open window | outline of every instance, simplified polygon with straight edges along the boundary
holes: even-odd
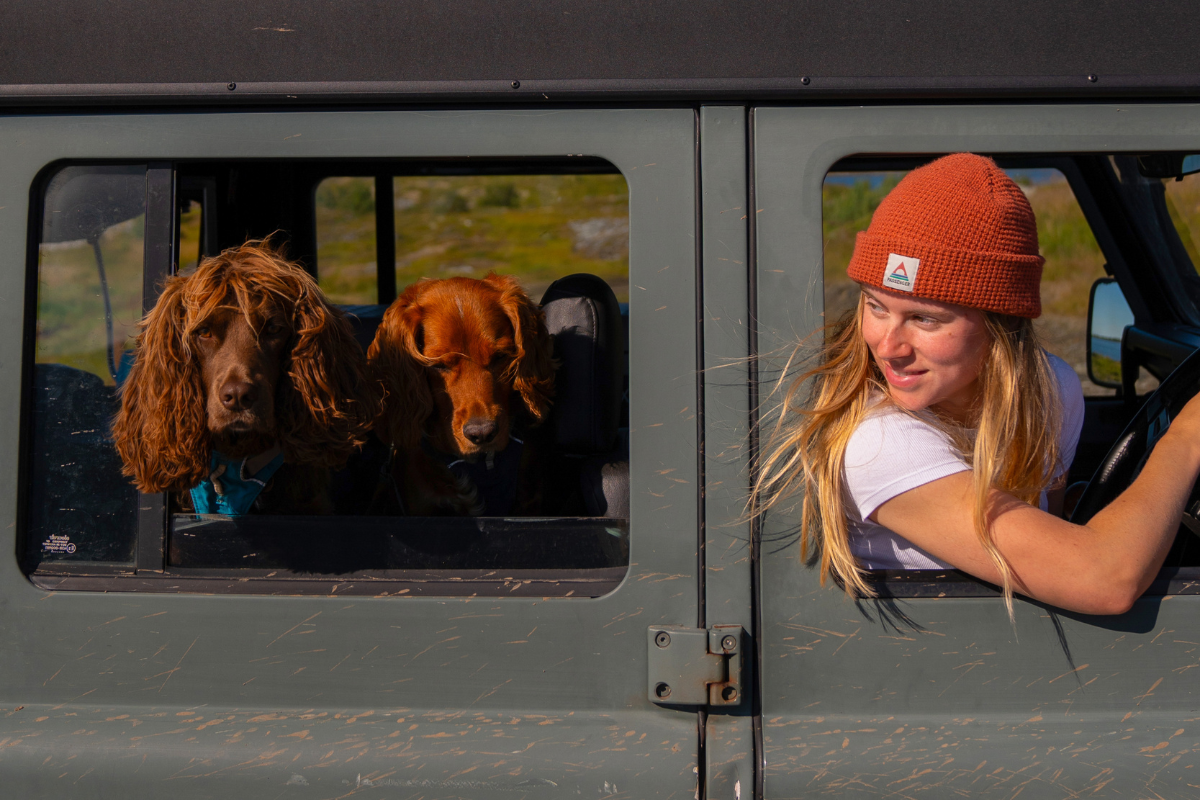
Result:
[[[29,344],[33,352],[26,462],[24,569],[38,585],[57,588],[271,593],[598,596],[617,586],[629,566],[628,377],[629,201],[624,177],[600,158],[557,159],[333,161],[202,161],[132,165],[55,165],[45,171],[37,188],[36,295]],[[370,445],[332,478],[335,516],[229,516],[184,514],[170,496],[139,495],[121,474],[108,429],[132,360],[138,320],[154,303],[168,274],[191,271],[205,257],[266,235],[286,243],[288,256],[311,272],[329,299],[345,311],[361,347],[369,346],[386,308],[407,285],[422,278],[481,277],[492,271],[513,276],[534,301],[542,301],[560,365],[550,427],[576,500],[569,515],[550,517],[421,517],[368,514],[372,482],[380,479],[379,444]],[[610,409],[601,420],[575,418],[598,406]]]
[[[1140,404],[1190,351],[1185,330],[1194,325],[1199,283],[1188,246],[1197,211],[1192,184],[1148,178],[1138,172],[1136,157],[1059,154],[990,154],[1026,194],[1037,220],[1040,251],[1045,258],[1041,288],[1043,314],[1034,324],[1044,347],[1073,368],[1084,390],[1086,410],[1084,428],[1067,483],[1088,482]],[[822,194],[822,218],[825,321],[831,324],[857,305],[858,287],[845,275],[857,231],[865,230],[877,205],[907,172],[936,158],[935,154],[916,156],[856,156],[842,159],[826,174]],[[1091,296],[1097,282],[1119,285],[1138,313],[1137,323],[1107,351],[1114,360],[1115,381],[1094,382],[1088,368]],[[900,596],[966,596],[996,591],[963,574],[909,570],[876,572],[871,575],[882,594]],[[1155,592],[1184,591],[1184,571],[1200,569],[1200,540],[1182,526]],[[1132,375],[1122,387],[1120,373]]]

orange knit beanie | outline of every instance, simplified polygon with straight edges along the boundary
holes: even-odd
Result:
[[[991,159],[967,152],[945,156],[908,174],[878,206],[866,231],[858,234],[847,274],[857,282],[915,296],[1014,316],[1035,318],[1041,315],[1040,282],[1044,260],[1039,254],[1035,216],[1023,192]]]

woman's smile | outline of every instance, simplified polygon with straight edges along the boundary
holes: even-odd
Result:
[[[928,370],[898,368],[889,361],[883,360],[880,364],[881,370],[890,385],[900,389],[911,388]]]

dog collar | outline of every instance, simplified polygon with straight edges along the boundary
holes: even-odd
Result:
[[[215,451],[211,455],[209,476],[190,491],[195,514],[217,514],[231,516],[243,516],[248,514],[253,504],[274,474],[284,462],[282,449],[276,444],[272,449],[255,456],[238,459],[231,459]]]

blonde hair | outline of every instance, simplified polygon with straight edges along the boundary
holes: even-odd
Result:
[[[821,584],[833,575],[851,596],[874,596],[850,548],[843,466],[848,440],[877,402],[889,402],[887,385],[864,340],[861,327],[863,300],[835,324],[824,327],[825,342],[815,357],[817,364],[789,382],[787,368],[773,393],[784,392],[776,423],[765,445],[752,499],[752,512],[760,513],[783,507],[788,499],[803,494],[800,531],[801,559],[819,553]],[[973,475],[975,533],[1001,575],[1006,606],[1012,615],[1012,569],[993,541],[990,522],[992,490],[1001,490],[1035,506],[1059,464],[1058,434],[1061,424],[1061,405],[1055,376],[1030,319],[983,312],[991,344],[980,375],[981,391],[972,426],[965,427],[931,413],[920,413],[921,418],[943,429],[971,467]],[[806,343],[800,343],[788,364],[805,360]]]

